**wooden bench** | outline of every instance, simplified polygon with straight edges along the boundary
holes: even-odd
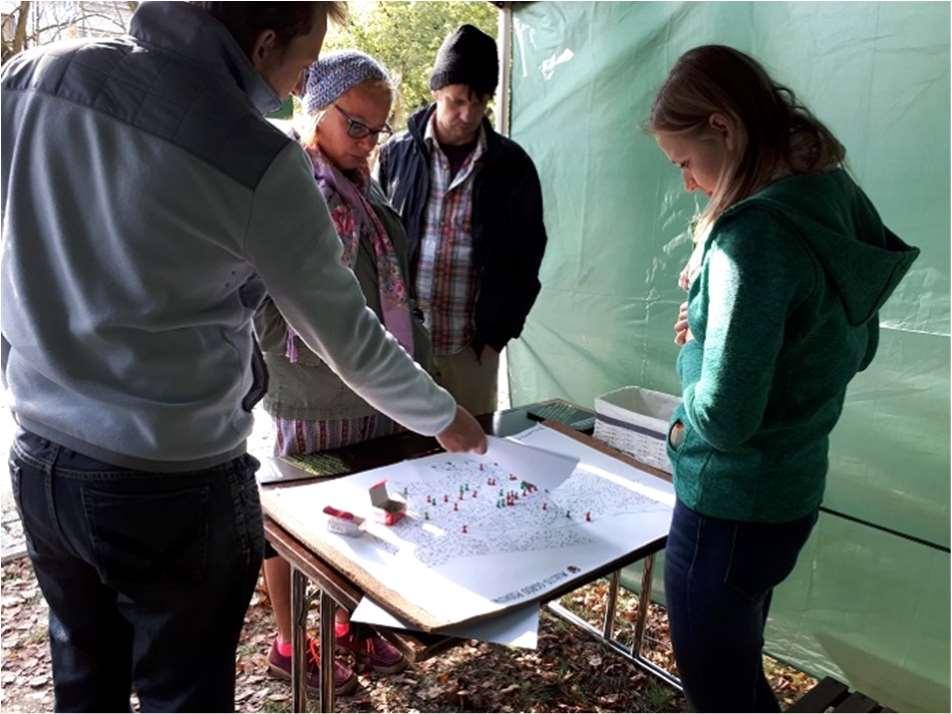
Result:
[[[893,710],[883,706],[869,697],[859,692],[850,692],[848,686],[831,677],[825,677],[787,710],[789,712],[892,712]]]

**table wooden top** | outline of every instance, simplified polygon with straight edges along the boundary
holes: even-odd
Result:
[[[292,535],[268,514],[265,519],[265,533],[268,540],[281,555],[322,589],[326,590],[341,606],[353,611],[365,592],[336,567]],[[406,432],[327,452],[342,461],[350,474],[436,453],[441,450],[435,439]],[[546,595],[546,600],[552,600],[641,559],[663,548],[667,538],[663,537],[564,584]],[[515,434],[540,424],[525,415],[536,404],[478,417],[478,421],[489,434],[503,436]],[[671,476],[653,467],[645,465],[593,438],[561,423],[545,422],[546,426],[572,437],[586,445],[630,465],[670,482]],[[338,478],[346,474],[324,477],[305,474],[291,465],[270,457],[263,458],[271,458],[271,468],[280,468],[283,473],[298,472],[293,481],[264,485],[264,489],[278,489],[300,485],[309,481],[321,482],[329,478]],[[438,641],[414,644],[400,649],[416,660],[421,655],[432,656],[430,650],[445,643],[446,638],[436,636]]]

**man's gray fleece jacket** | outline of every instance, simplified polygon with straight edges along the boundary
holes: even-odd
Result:
[[[372,406],[412,430],[432,436],[448,426],[456,414],[453,398],[430,380],[368,310],[354,274],[340,265],[341,246],[302,150],[262,117],[280,102],[225,28],[199,8],[186,3],[144,2],[134,17],[130,36],[115,40],[67,42],[29,52],[10,61],[2,73],[2,302],[3,370],[17,418],[25,428],[76,451],[118,466],[153,471],[183,471],[214,466],[243,453],[252,422],[249,395],[254,392],[252,317],[265,289],[305,342]]]

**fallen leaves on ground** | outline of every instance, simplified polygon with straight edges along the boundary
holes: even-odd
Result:
[[[352,696],[338,698],[336,708],[340,712],[408,711],[571,712],[659,711],[676,712],[687,709],[680,694],[544,608],[540,622],[538,649],[522,650],[468,640],[438,656],[390,676],[359,674],[360,686]],[[47,612],[28,560],[23,558],[3,564],[2,679],[4,709],[31,712],[52,711],[53,702],[47,631]],[[267,677],[267,655],[274,629],[269,599],[260,582],[249,608],[236,659],[236,710],[252,712],[286,712],[291,710],[290,684]],[[674,666],[663,607],[651,605],[646,631],[646,657],[669,670]],[[600,628],[604,615],[607,581],[600,580],[563,598],[561,603]],[[808,689],[816,680],[767,658],[770,682],[784,703],[790,703]],[[615,635],[620,641],[630,643],[633,636],[637,596],[620,590]],[[312,630],[318,629],[316,605],[308,614]],[[308,701],[308,710],[317,711],[316,701]]]

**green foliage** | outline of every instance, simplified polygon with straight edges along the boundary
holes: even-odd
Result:
[[[478,27],[495,38],[497,34],[497,10],[492,4],[483,0],[446,2],[350,2],[351,17],[346,27],[331,30],[324,46],[326,52],[341,49],[358,49],[381,61],[390,71],[398,88],[392,124],[395,129],[403,128],[407,118],[413,111],[431,102],[431,94],[428,82],[437,51],[445,36],[462,24],[468,23]]]

